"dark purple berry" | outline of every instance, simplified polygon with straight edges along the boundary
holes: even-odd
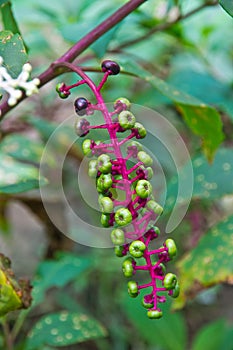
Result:
[[[74,103],[76,113],[80,116],[82,116],[86,114],[86,108],[88,107],[88,103],[87,99],[86,99],[82,97],[78,98],[77,98]]]
[[[104,62],[103,60],[101,67],[102,67],[102,71],[105,72],[109,72],[110,75],[115,75],[119,74],[120,70],[120,66],[115,62],[110,60],[105,60]]]

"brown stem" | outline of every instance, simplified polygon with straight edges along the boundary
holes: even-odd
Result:
[[[6,348],[6,350],[14,350],[13,347],[13,339],[12,339],[9,327],[9,325],[6,319],[5,319],[1,321],[4,335],[4,339]]]
[[[161,23],[161,24],[153,28],[145,34],[132,40],[125,42],[118,47],[114,48],[113,51],[114,51],[125,48],[131,46],[148,39],[154,34],[158,32],[164,31],[170,28],[177,23],[186,19],[190,17],[203,9],[207,7],[219,5],[217,0],[214,1],[208,1],[189,12],[184,15],[180,14],[176,19],[170,22]]]
[[[132,12],[145,2],[148,0],[130,0],[124,5],[97,26],[86,35],[57,60],[51,64],[49,68],[39,75],[40,83],[40,87],[41,87],[53,79],[57,76],[67,71],[61,67],[55,70],[53,67],[54,63],[65,62],[71,62],[79,55],[84,51],[93,43],[104,34],[120,22]],[[13,108],[5,101],[1,106],[0,115],[0,121],[2,120],[5,114]],[[19,101],[18,99],[17,105],[27,97],[24,95]]]

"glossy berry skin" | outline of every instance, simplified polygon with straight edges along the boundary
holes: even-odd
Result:
[[[94,178],[96,178],[97,174],[97,160],[90,160],[89,164],[88,173],[89,177]]]
[[[143,125],[141,123],[137,122],[136,122],[134,126],[134,129],[138,130],[137,131],[137,133],[136,138],[138,139],[145,138],[147,134],[147,132]]]
[[[165,288],[168,290],[171,290],[175,288],[177,282],[177,278],[175,274],[171,273],[169,273],[165,275],[163,283]]]
[[[152,159],[146,152],[142,151],[140,151],[137,156],[140,161],[146,166],[151,166],[153,164],[153,160]]]
[[[154,305],[154,303],[152,302],[147,301],[147,298],[144,296],[142,300],[142,304],[144,308],[145,307],[147,309],[149,309],[153,307]]]
[[[85,98],[81,97],[80,97],[76,99],[74,103],[75,111],[79,116],[82,116],[86,114],[86,109],[88,106],[88,102]]]
[[[56,86],[56,90],[60,98],[64,99],[68,98],[69,94],[70,96],[70,91],[62,91],[62,88],[66,86],[65,85],[64,83],[58,83]]]
[[[138,286],[137,282],[133,281],[129,281],[128,284],[128,292],[130,296],[134,298],[138,296],[139,292],[138,290]]]
[[[127,111],[122,111],[118,116],[118,120],[121,127],[126,130],[131,129],[134,127],[136,121],[135,117],[131,112]]]
[[[131,255],[135,258],[139,258],[142,257],[146,248],[146,246],[143,242],[139,240],[136,240],[132,242],[129,247],[129,251]]]
[[[110,219],[110,215],[105,213],[104,213],[101,215],[101,219],[100,219],[102,226],[108,228],[106,227],[110,227],[109,221]]]
[[[78,119],[75,123],[75,130],[77,135],[81,137],[83,137],[88,134],[89,130],[89,127],[90,123],[86,120],[87,119],[82,118]]]
[[[115,214],[115,219],[116,223],[120,226],[124,226],[131,223],[132,219],[132,215],[130,211],[126,208],[121,208],[117,210]]]
[[[149,200],[151,201],[148,201],[146,207],[147,205],[147,208],[155,213],[155,214],[160,215],[163,213],[163,209],[158,203],[153,200]]]
[[[111,213],[113,210],[113,204],[112,200],[108,197],[102,197],[99,202],[100,202],[100,207],[102,212],[105,213]]]
[[[111,189],[112,183],[112,177],[110,173],[108,174],[101,174],[101,175],[97,180],[96,187],[98,192],[101,193],[105,193],[110,187]]]
[[[122,265],[122,270],[125,277],[132,277],[132,276],[134,273],[134,268],[135,262],[133,258],[129,257],[130,258],[125,259]]]
[[[171,260],[177,253],[177,250],[176,245],[173,239],[167,239],[165,242],[165,246],[166,246],[168,250],[168,254]]]
[[[160,310],[156,310],[150,309],[152,310],[148,310],[147,314],[148,318],[153,319],[158,319],[162,317],[163,315],[162,311]]]
[[[149,181],[145,180],[139,180],[137,183],[136,188],[136,192],[139,197],[144,199],[149,197],[151,195],[152,191],[152,187]]]
[[[129,110],[131,106],[131,104],[129,100],[123,97],[121,97],[117,99],[114,103],[114,109],[121,108],[124,110]]]
[[[82,149],[85,156],[90,157],[92,155],[91,146],[91,141],[90,139],[86,139],[82,144]]]
[[[112,164],[110,160],[110,158],[107,154],[103,154],[99,156],[97,160],[98,164],[97,163],[98,170],[105,174],[110,173],[112,168]]]
[[[114,229],[111,233],[111,239],[113,243],[113,244],[117,245],[121,245],[124,244],[125,240],[125,238],[124,231],[120,229],[116,228],[118,229]]]
[[[104,62],[103,60],[101,67],[103,72],[107,72],[111,75],[115,75],[119,74],[120,70],[120,66],[114,61],[109,60],[105,60]]]
[[[118,257],[123,257],[125,255],[124,252],[124,247],[122,246],[116,246],[115,249],[115,255]]]
[[[170,296],[173,298],[177,298],[179,296],[180,292],[180,287],[178,281],[177,282],[174,289],[172,290]]]

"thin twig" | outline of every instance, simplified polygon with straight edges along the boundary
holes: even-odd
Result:
[[[219,2],[216,0],[214,1],[208,1],[189,12],[183,15],[181,14],[174,20],[170,22],[168,22],[162,23],[153,28],[149,31],[143,35],[132,40],[125,42],[117,47],[116,47],[111,51],[115,51],[131,46],[148,39],[155,33],[164,31],[170,28],[174,25],[188,18],[207,7],[214,6],[218,5]]]
[[[57,76],[65,72],[65,68],[61,67],[55,70],[52,66],[56,63],[67,62],[71,62],[89,47],[93,43],[104,34],[107,32],[145,2],[148,0],[131,0],[121,7],[115,12],[87,34],[73,46],[64,54],[54,62],[50,66],[49,68],[39,75],[40,83],[40,87],[41,87],[53,79]],[[6,113],[16,106],[16,105],[12,107],[8,105],[6,100],[2,105],[0,111],[0,122]],[[17,105],[27,97],[24,94],[21,99],[17,101]]]
[[[7,322],[6,318],[5,318],[1,320],[1,322],[3,330],[4,338],[6,349],[7,350],[13,350],[13,343],[10,331],[8,322]]]

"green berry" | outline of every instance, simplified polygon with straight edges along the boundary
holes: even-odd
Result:
[[[146,248],[146,246],[143,242],[139,240],[136,240],[132,242],[129,247],[129,251],[131,255],[135,258],[139,258],[142,257]]]
[[[112,178],[111,174],[101,174],[99,178],[97,180],[96,186],[97,190],[99,193],[103,193],[110,188],[111,188],[112,184]]]
[[[141,152],[143,148],[142,146],[139,142],[135,141],[132,141],[128,143],[127,146],[128,147],[136,147],[139,153],[140,150]]]
[[[121,97],[117,99],[114,103],[114,107],[115,109],[119,106],[125,105],[126,107],[125,109],[129,110],[131,106],[131,104],[129,100],[123,97]]]
[[[113,244],[117,245],[121,245],[124,244],[125,240],[125,238],[124,231],[118,228],[116,229],[114,229],[111,233],[111,239],[113,243]]]
[[[139,151],[137,155],[138,159],[146,166],[151,166],[153,164],[153,160],[152,159],[147,153],[143,151]]]
[[[171,290],[175,288],[177,282],[177,278],[175,274],[171,273],[169,273],[165,275],[163,283],[165,288],[168,290]]]
[[[102,197],[99,202],[100,204],[101,211],[104,213],[109,213],[113,212],[113,208],[114,208],[112,200],[108,197]]]
[[[162,317],[163,315],[162,311],[160,310],[156,310],[150,309],[152,310],[148,310],[147,314],[148,318],[153,319],[158,319]]]
[[[137,282],[133,281],[129,281],[128,284],[128,292],[130,296],[134,298],[138,296],[139,292],[138,290],[138,286]]]
[[[56,86],[56,90],[60,98],[64,99],[69,98],[67,97],[71,94],[70,93],[69,91],[61,91],[61,88],[65,87],[65,84],[63,83],[58,83]]]
[[[145,297],[142,298],[142,303],[143,307],[147,308],[148,309],[152,308],[154,305],[154,303],[152,302],[147,302],[145,299]]]
[[[109,221],[110,219],[110,215],[108,214],[103,213],[101,216],[101,222],[102,226],[108,228],[106,227],[110,227]]]
[[[116,223],[120,226],[124,226],[131,223],[132,221],[132,215],[130,211],[126,208],[121,208],[117,210],[115,214],[115,219]]]
[[[172,295],[171,293],[172,298],[177,298],[179,296],[180,292],[180,287],[178,281],[177,282],[174,289],[172,291]]]
[[[163,209],[158,203],[153,200],[149,200],[151,201],[148,201],[146,205],[148,209],[154,212],[155,214],[160,215],[163,213]]]
[[[115,250],[115,255],[118,257],[123,257],[125,255],[124,252],[124,247],[122,246],[115,246],[114,252]]]
[[[90,139],[86,139],[82,144],[82,146],[83,152],[85,156],[91,156],[92,154],[91,146],[92,142]]]
[[[99,156],[97,160],[98,163],[97,164],[98,170],[105,174],[110,173],[112,168],[112,164],[110,160],[110,158],[107,154],[103,154]]]
[[[125,259],[122,265],[122,270],[125,277],[132,277],[132,276],[134,273],[134,266],[135,262],[133,258],[129,257],[130,258]]]
[[[134,126],[134,130],[135,128],[138,132],[138,134],[140,138],[144,138],[145,137],[147,133],[146,130],[142,124],[138,122],[136,122]]]
[[[97,174],[97,160],[90,160],[89,162],[89,166],[88,173],[89,177],[94,178],[96,178]]]
[[[119,123],[122,128],[126,130],[128,129],[132,129],[134,127],[136,119],[135,118],[135,117],[131,112],[127,111],[123,111],[119,114],[118,119]]]
[[[144,199],[149,197],[151,195],[152,191],[152,187],[149,181],[145,180],[139,180],[137,183],[136,188],[136,192],[139,197]]]
[[[177,250],[176,245],[173,239],[167,239],[165,242],[165,246],[166,246],[168,250],[168,254],[171,259],[177,254]]]
[[[147,175],[146,173],[147,180],[150,180],[153,176],[153,169],[151,167],[147,167],[146,169]]]

